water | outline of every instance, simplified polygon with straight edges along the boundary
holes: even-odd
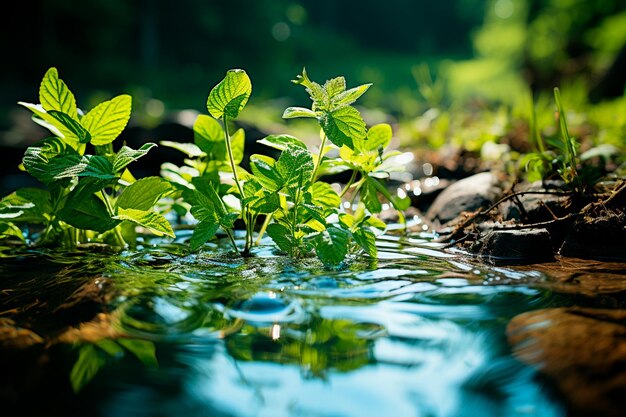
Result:
[[[110,285],[107,301],[113,330],[125,338],[106,338],[95,344],[56,344],[47,353],[49,364],[38,386],[22,389],[21,405],[31,392],[51,391],[40,408],[49,416],[87,415],[108,417],[137,416],[363,417],[462,416],[562,416],[565,412],[561,403],[535,371],[514,359],[506,342],[505,326],[514,315],[531,310],[570,304],[570,298],[552,293],[544,284],[548,277],[537,271],[518,272],[510,268],[481,268],[460,256],[441,251],[426,239],[385,237],[379,241],[380,260],[374,261],[361,257],[336,270],[326,270],[314,258],[294,261],[275,255],[269,245],[258,248],[255,257],[244,259],[222,255],[214,245],[197,254],[186,254],[183,245],[152,243],[120,254],[56,253],[32,252],[15,256],[6,251],[2,266],[3,315],[29,322],[41,333],[54,326],[44,319],[54,308],[50,294],[98,277]],[[71,392],[71,382],[79,392]]]

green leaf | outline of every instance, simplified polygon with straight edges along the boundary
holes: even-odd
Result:
[[[228,71],[224,79],[211,90],[207,102],[207,108],[210,114],[217,119],[222,118],[224,114],[230,118],[236,118],[245,106],[251,94],[252,88],[251,82],[245,71],[240,69],[233,69]]]
[[[327,209],[334,209],[338,208],[341,204],[341,200],[339,196],[335,190],[329,184],[324,182],[318,181],[313,184],[311,188],[312,199],[312,203],[316,205],[321,206]]]
[[[340,264],[345,258],[348,252],[348,248],[350,239],[349,233],[343,229],[333,226],[332,225],[315,237],[313,241],[316,252],[320,260],[326,265],[336,266]]]
[[[120,222],[116,219],[112,218],[104,202],[99,198],[93,194],[83,192],[79,189],[73,191],[69,194],[64,207],[58,213],[59,218],[70,225],[82,230],[93,230],[102,233],[112,229]]]
[[[227,152],[224,140],[224,132],[220,123],[213,118],[207,115],[199,115],[196,119],[193,127],[194,133],[194,142],[201,150],[207,154],[209,160],[225,161],[227,158]]]
[[[46,214],[52,214],[52,207],[50,201],[50,193],[45,190],[37,188],[22,188],[6,196],[0,200],[0,221],[5,220],[9,220],[13,222],[42,223],[47,221]]]
[[[195,227],[192,236],[190,240],[190,247],[192,251],[196,251],[198,249],[214,236],[219,228],[219,223],[206,220],[198,223]]]
[[[79,143],[87,143],[91,140],[91,136],[89,132],[76,120],[67,114],[60,111],[53,110],[49,110],[48,113],[72,133],[78,139]]]
[[[166,194],[174,190],[171,185],[167,180],[160,177],[147,177],[139,180],[125,188],[123,192],[117,200],[117,207],[125,209],[132,209],[144,211],[150,210],[155,206],[156,202]]]
[[[317,114],[313,111],[309,109],[300,107],[288,107],[284,112],[282,116],[284,119],[301,118],[301,117],[308,118],[316,118]]]
[[[130,221],[143,227],[148,229],[157,235],[165,235],[174,238],[176,238],[171,226],[164,216],[153,211],[132,209],[119,208],[118,213],[114,219]]]
[[[343,75],[326,81],[323,87],[327,94],[331,99],[339,94],[344,92],[346,89],[346,81]]]
[[[376,238],[375,234],[370,230],[363,228],[358,228],[352,233],[353,237],[356,242],[370,257],[375,258],[377,257]]]
[[[275,167],[283,180],[283,187],[289,187],[294,186],[301,187],[310,180],[314,167],[313,160],[311,155],[308,150],[297,147],[290,146],[281,153],[281,155],[276,163]]]
[[[196,158],[207,154],[201,150],[200,147],[195,144],[191,143],[184,143],[169,141],[161,141],[158,143],[162,146],[171,148],[179,151],[185,154],[191,158]]]
[[[340,147],[344,145],[353,148],[353,139],[363,139],[366,135],[366,126],[359,112],[354,107],[346,106],[332,112],[325,113],[320,120],[323,129],[329,140],[334,144]]]
[[[89,155],[81,156],[74,153],[72,154],[60,155],[51,159],[47,166],[47,170],[46,175],[52,180],[57,180],[66,178],[81,177],[91,177],[106,180],[111,180],[117,177],[113,174],[113,167],[111,163],[106,157],[98,155]]]
[[[79,146],[79,138],[62,123],[58,120],[46,112],[42,106],[24,102],[18,102],[18,104],[23,106],[34,113],[33,118],[34,122],[49,130],[54,135],[60,138],[75,149]]]
[[[124,94],[99,104],[85,115],[81,120],[82,125],[91,133],[91,143],[94,145],[104,145],[113,142],[125,128],[130,118],[132,106],[132,97]]]
[[[369,87],[373,84],[369,83],[348,90],[335,96],[331,98],[331,103],[333,110],[341,107],[347,106],[353,103],[369,89]]]
[[[306,145],[301,141],[295,137],[290,135],[268,135],[264,139],[257,141],[257,142],[282,151],[291,146],[299,147],[305,149],[307,149]]]
[[[15,225],[16,224],[10,223],[4,223],[0,222],[0,239],[4,239],[13,237],[18,239],[24,242],[25,238],[20,228]]]
[[[94,345],[90,344],[86,344],[80,348],[78,360],[74,364],[70,373],[70,379],[73,390],[77,393],[88,383],[92,380],[101,368],[106,364],[106,360]]]
[[[57,69],[52,66],[45,74],[40,85],[39,94],[40,102],[44,110],[49,111],[54,110],[65,113],[74,119],[78,119],[76,101],[74,96],[63,80],[59,79]]]
[[[372,126],[368,131],[366,139],[354,140],[355,148],[363,152],[372,151],[376,151],[380,148],[385,149],[389,144],[393,136],[391,125],[384,123]]]
[[[230,137],[232,153],[233,153],[233,157],[235,164],[240,164],[242,161],[244,156],[245,138],[245,132],[241,127]]]
[[[274,242],[281,250],[285,252],[290,253],[293,247],[293,243],[291,237],[289,229],[283,225],[278,223],[272,223],[267,227],[266,232]]]
[[[368,177],[363,186],[361,193],[361,199],[364,204],[368,210],[372,213],[380,213],[382,210],[382,206],[379,200],[377,192],[377,188],[374,183],[375,179]]]
[[[136,356],[143,365],[155,368],[159,366],[156,358],[156,351],[154,343],[146,340],[134,339],[121,338],[116,341],[126,349]]]
[[[153,143],[146,143],[137,150],[135,150],[127,146],[123,146],[116,154],[113,162],[113,173],[119,173],[131,163],[137,160],[147,154],[152,148],[158,146]]]
[[[273,158],[263,155],[254,154],[250,158],[250,167],[257,181],[265,188],[270,191],[275,192],[281,189],[284,183],[283,178],[275,167],[276,162]]]
[[[303,85],[310,97],[313,102],[312,109],[314,111],[328,111],[328,96],[326,91],[322,86],[317,83],[312,81],[309,79],[305,69],[303,69],[302,74],[297,76],[296,80],[291,81],[296,84]]]
[[[26,171],[41,181],[45,183],[51,182],[54,179],[48,173],[47,167],[51,159],[60,155],[66,153],[66,146],[61,139],[55,138],[47,138],[27,148],[22,162]]]

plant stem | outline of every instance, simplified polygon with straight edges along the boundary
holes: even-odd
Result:
[[[115,214],[110,203],[107,193],[103,189],[100,191],[109,214],[113,217]],[[119,229],[119,225],[117,225],[113,228],[115,235],[116,239],[121,247],[125,247],[126,243]]]
[[[317,177],[317,175],[323,156],[324,149],[327,138],[326,134],[324,134],[320,145],[319,152],[315,167],[311,177],[311,183],[314,183]]]
[[[347,184],[346,184],[344,188],[339,196],[340,199],[344,196],[355,180],[356,179],[357,171],[358,170],[353,170],[352,176],[351,177]]]
[[[223,115],[224,132],[225,142],[230,163],[236,185],[240,194],[240,200],[242,203],[245,199],[245,194],[238,177],[236,166],[234,159],[228,127],[228,120],[226,114]],[[252,240],[251,239],[250,222],[251,224],[250,214],[247,208],[247,204],[242,204],[242,217],[246,226],[246,236],[244,250],[240,253],[244,256],[249,255]]]
[[[232,231],[229,229],[225,229],[228,236],[229,237],[235,251],[237,252],[239,251],[237,247],[236,243],[232,234]]]
[[[273,216],[273,213],[269,213],[271,214],[267,214],[262,225],[257,237],[257,239],[255,242],[256,245],[260,244],[260,242]]]

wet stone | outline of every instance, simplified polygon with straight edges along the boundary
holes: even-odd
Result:
[[[494,263],[528,263],[554,259],[553,258],[551,239],[549,232],[545,229],[523,229],[519,230],[493,230],[487,233],[480,241],[480,246],[479,255],[489,262]]]
[[[461,180],[451,185],[438,195],[429,209],[426,215],[427,219],[435,223],[444,224],[456,218],[463,212],[471,212],[479,209],[486,208],[493,203],[502,190],[498,185],[498,181],[495,175],[488,172],[483,172]]]
[[[626,311],[570,307],[547,309],[524,313],[513,318],[507,328],[507,337],[516,357],[527,364],[533,365],[552,380],[569,405],[572,416],[624,416],[624,394],[626,390]]]

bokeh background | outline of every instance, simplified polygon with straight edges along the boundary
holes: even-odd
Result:
[[[188,126],[192,116],[180,118],[180,109],[203,111],[207,94],[228,68],[244,68],[251,76],[254,88],[249,110],[241,116],[261,133],[273,129],[286,105],[308,105],[305,92],[289,83],[305,66],[313,79],[320,81],[336,75],[345,75],[350,86],[372,81],[374,85],[361,104],[371,110],[365,116],[368,121],[388,120],[409,121],[422,117],[430,108],[459,108],[470,102],[513,105],[530,91],[540,92],[559,85],[572,102],[597,102],[623,96],[626,76],[626,0],[440,0],[435,2],[416,0],[232,0],[228,1],[194,0],[39,0],[6,4],[0,39],[3,57],[0,73],[0,142],[6,157],[14,148],[18,159],[25,146],[45,134],[28,124],[30,115],[16,105],[17,100],[36,102],[40,79],[48,67],[55,65],[76,96],[80,107],[88,109],[98,102],[124,92],[134,95],[132,127],[150,130],[168,121],[175,112],[180,123]],[[190,132],[173,130],[135,134],[141,140],[187,140]],[[413,130],[402,133],[402,145],[410,146],[425,139]],[[12,165],[2,173],[7,176],[16,168]],[[2,183],[5,191],[13,185]]]

